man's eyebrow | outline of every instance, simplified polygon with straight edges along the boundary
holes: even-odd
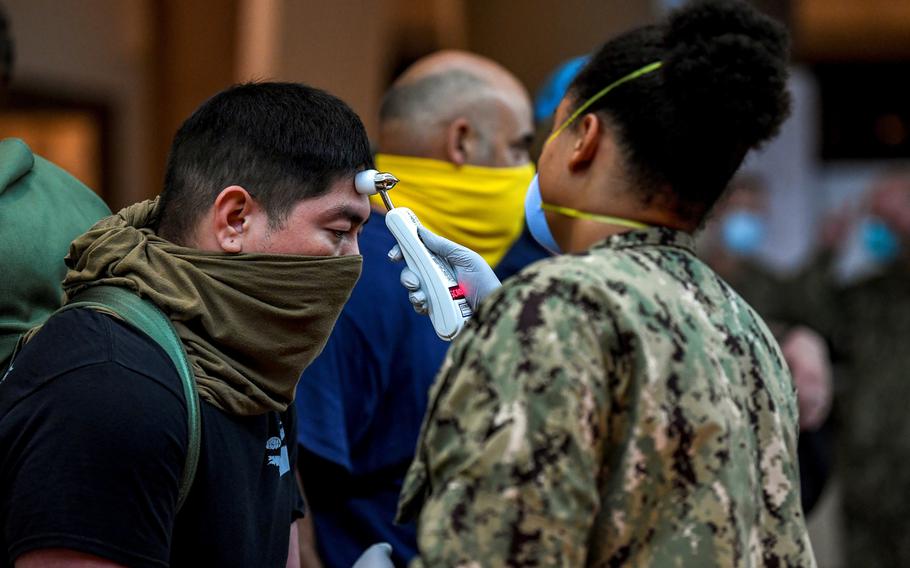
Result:
[[[327,210],[321,217],[326,221],[338,219],[344,219],[348,220],[354,225],[364,225],[369,221],[369,217],[365,218],[352,207],[345,205],[338,205]]]

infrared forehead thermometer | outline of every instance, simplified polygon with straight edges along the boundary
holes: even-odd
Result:
[[[358,193],[366,195],[379,194],[387,210],[384,221],[399,245],[408,267],[419,276],[422,290],[427,296],[428,315],[436,333],[443,340],[450,341],[460,332],[465,323],[473,314],[462,289],[455,278],[455,272],[446,260],[430,252],[419,238],[418,229],[421,225],[417,217],[410,209],[403,207],[394,207],[387,193],[399,182],[392,174],[371,170],[367,170],[355,175],[355,186]]]

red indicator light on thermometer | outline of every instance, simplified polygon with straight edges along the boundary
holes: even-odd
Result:
[[[454,286],[449,288],[450,295],[453,300],[461,300],[467,298],[463,289],[460,285],[458,286]]]

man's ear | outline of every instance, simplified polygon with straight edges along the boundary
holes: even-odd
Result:
[[[448,161],[459,166],[463,165],[468,162],[469,152],[469,142],[468,138],[471,133],[471,126],[468,120],[463,117],[459,117],[448,125],[446,135],[446,154]]]
[[[580,134],[574,141],[573,149],[569,161],[569,168],[573,171],[577,171],[585,169],[593,162],[598,152],[601,148],[600,139],[603,132],[603,126],[600,120],[592,113],[587,113],[582,119],[577,128]]]
[[[250,223],[250,216],[255,208],[255,203],[251,195],[242,186],[232,185],[223,189],[216,198],[213,208],[213,231],[216,244],[224,253],[239,253],[243,251],[243,240],[248,234]]]

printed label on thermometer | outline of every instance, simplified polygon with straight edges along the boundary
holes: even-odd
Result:
[[[419,221],[412,211],[403,207],[397,207],[390,210],[385,217],[386,224],[398,243],[408,267],[418,274],[421,282],[421,288],[427,299],[427,309],[430,320],[438,336],[443,339],[449,341],[459,333],[465,322],[472,314],[464,292],[456,280],[454,271],[444,259],[437,256],[429,251],[419,237]]]

